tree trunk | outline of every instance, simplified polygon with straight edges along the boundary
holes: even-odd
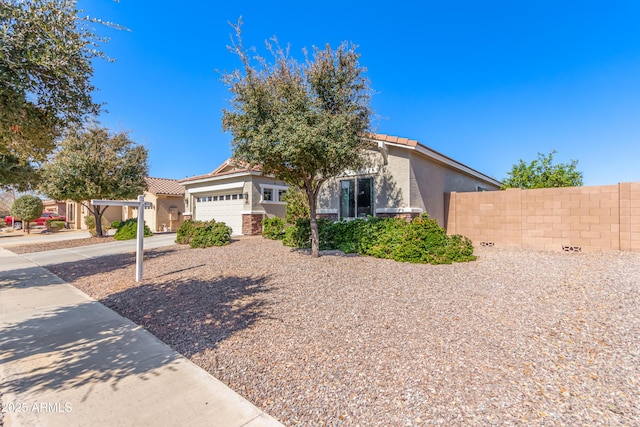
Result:
[[[312,251],[311,253],[312,257],[319,257],[319,235],[317,222],[316,215],[316,198],[314,192],[310,189],[306,189],[307,194],[309,203],[310,218],[311,238],[311,247]]]
[[[100,207],[96,206],[94,210],[94,215],[96,230],[96,236],[99,237],[103,237],[103,234],[101,220],[103,212],[100,212]]]

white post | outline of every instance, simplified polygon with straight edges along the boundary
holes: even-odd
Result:
[[[141,282],[143,278],[143,253],[144,231],[144,206],[145,204],[143,195],[138,195],[138,208],[137,231],[137,239],[136,262],[136,282]]]
[[[136,281],[138,282],[142,281],[143,275],[143,251],[144,229],[144,208],[149,203],[144,201],[144,195],[139,195],[137,201],[96,200],[92,199],[90,203],[95,206],[122,206],[137,207],[138,211],[137,228],[137,238],[136,261]]]

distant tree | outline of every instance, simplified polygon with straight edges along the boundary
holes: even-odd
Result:
[[[311,228],[312,256],[319,256],[319,240],[316,216],[316,203],[319,190],[325,181],[348,170],[360,170],[366,162],[365,150],[369,145],[363,137],[369,130],[371,110],[369,80],[362,75],[367,70],[359,65],[359,55],[352,44],[344,42],[334,51],[328,44],[324,50],[314,47],[311,59],[305,52],[306,60],[303,64],[291,57],[288,49],[282,49],[276,40],[265,44],[273,59],[271,63],[242,46],[240,22],[235,27],[236,37],[229,49],[240,58],[243,68],[224,75],[223,80],[231,93],[230,108],[223,111],[223,129],[232,133],[233,156],[252,165],[262,165],[263,173],[272,175],[304,191],[308,200]]]
[[[97,48],[100,41],[90,27],[91,23],[100,21],[79,16],[75,0],[1,0],[0,8],[0,155],[10,155],[28,169],[31,162],[42,162],[53,150],[64,129],[71,124],[80,122],[87,115],[94,115],[99,112],[100,106],[93,102],[91,78],[93,74],[92,59],[105,56]],[[12,184],[5,180],[8,176],[3,174],[0,178],[0,185]]]
[[[24,195],[15,200],[12,206],[11,211],[14,221],[17,217],[22,220],[23,227],[29,235],[30,231],[29,223],[42,215],[43,209],[43,204],[40,198],[32,195]]]
[[[508,173],[508,177],[502,180],[503,188],[517,188],[528,189],[583,186],[583,174],[577,168],[578,160],[572,160],[568,163],[553,164],[553,156],[556,152],[554,149],[548,156],[538,153],[538,159],[534,160],[528,164],[521,159],[518,164],[513,165],[512,170]]]
[[[76,128],[68,133],[51,162],[45,164],[42,174],[41,192],[51,199],[58,200],[72,200],[78,203],[83,203],[95,218],[97,236],[103,236],[101,217],[108,206],[92,206],[87,202],[91,199],[99,199],[122,200],[133,199],[147,188],[145,178],[148,174],[147,151],[143,146],[134,144],[127,133],[110,134],[109,129],[91,125],[88,129]]]

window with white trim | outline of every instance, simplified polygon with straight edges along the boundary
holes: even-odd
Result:
[[[289,187],[281,185],[260,184],[261,198],[261,203],[271,203],[282,204],[286,203],[284,200],[284,196]]]

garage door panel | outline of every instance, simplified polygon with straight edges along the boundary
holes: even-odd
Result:
[[[233,234],[237,235],[242,234],[242,216],[241,212],[244,208],[244,199],[239,199],[237,200],[221,200],[202,202],[198,202],[196,210],[196,219],[207,221],[212,219],[218,222],[223,222],[233,230]]]

